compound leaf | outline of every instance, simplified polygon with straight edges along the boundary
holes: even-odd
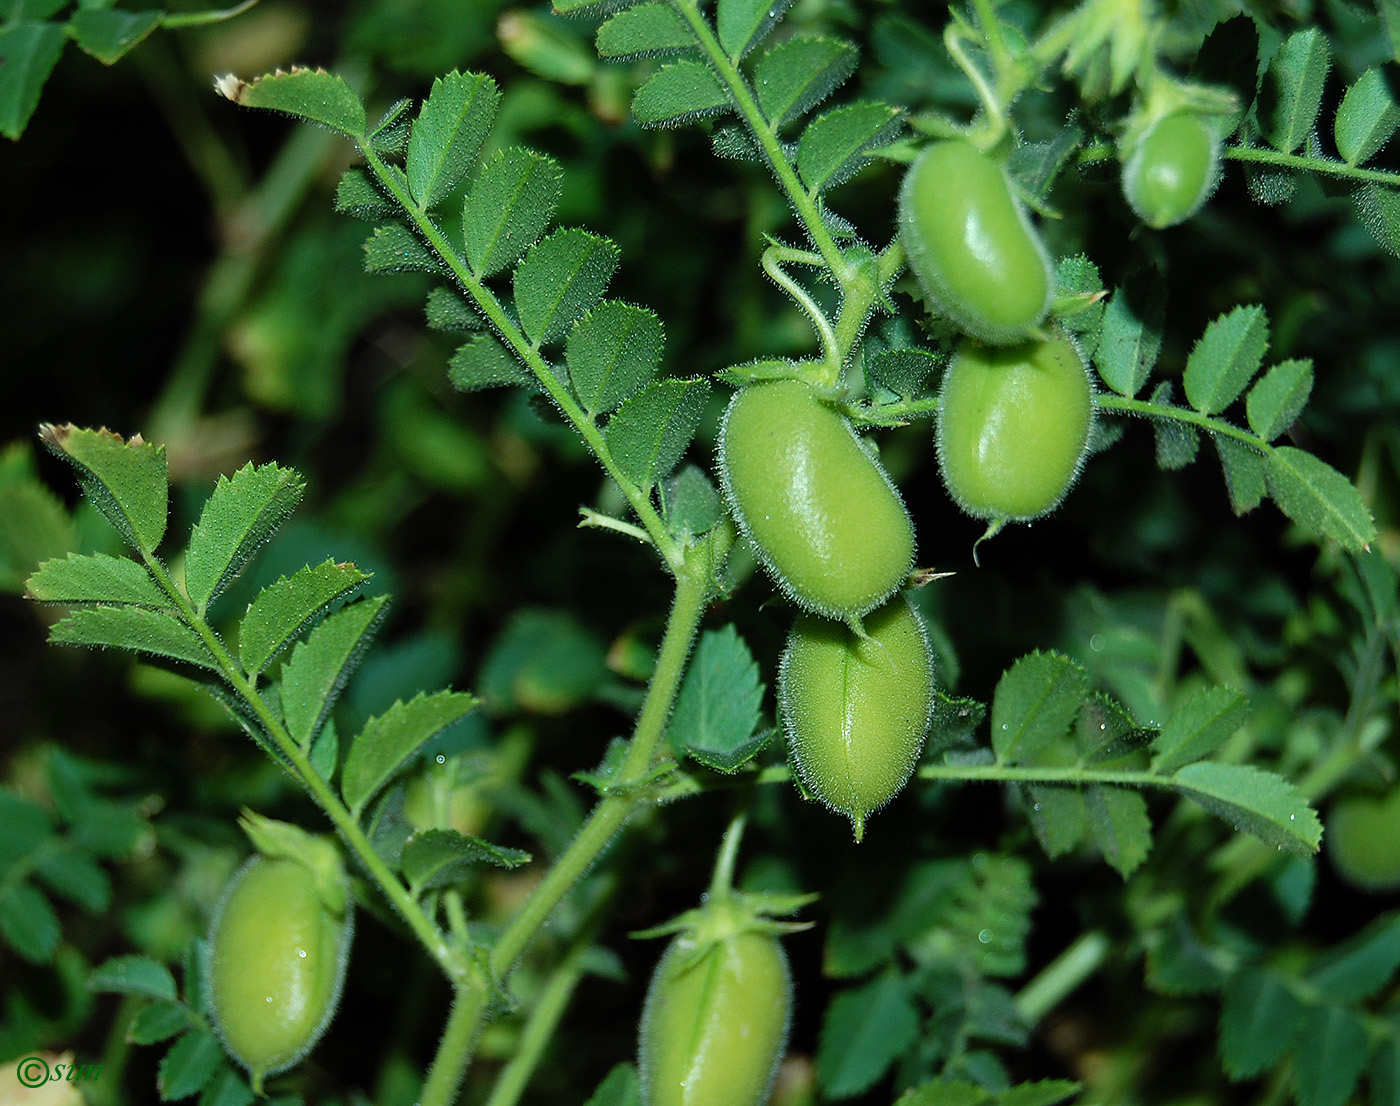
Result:
[[[618,263],[619,251],[613,241],[578,228],[565,228],[545,238],[530,249],[514,274],[514,298],[522,328],[531,341],[538,345],[557,337],[601,299]]]
[[[653,56],[695,48],[697,44],[693,32],[674,8],[667,3],[651,2],[640,4],[613,15],[598,29],[595,46],[600,57],[616,60]]]
[[[306,487],[297,471],[271,463],[256,467],[249,463],[229,478],[220,476],[191,535],[185,566],[186,593],[201,613],[229,585],[259,548],[295,509]]]
[[[764,685],[759,681],[759,670],[747,645],[731,623],[718,631],[705,631],[691,659],[667,730],[672,744],[701,763],[724,772],[734,772],[760,750],[768,735],[756,736]]]
[[[1210,755],[1247,721],[1249,713],[1248,701],[1240,692],[1227,687],[1213,686],[1193,695],[1174,710],[1163,725],[1154,743],[1153,771],[1170,775],[1181,767]]]
[[[869,160],[867,153],[870,149],[887,143],[893,139],[902,125],[902,113],[887,104],[875,102],[861,102],[832,109],[815,119],[804,130],[798,144],[797,168],[804,185],[813,193],[833,187],[856,173]]]
[[[824,100],[852,75],[858,59],[858,52],[854,46],[844,41],[826,38],[796,38],[783,43],[766,52],[755,64],[754,84],[759,106],[772,126],[776,128],[808,111]]]
[[[96,604],[130,605],[168,609],[172,606],[169,598],[155,583],[144,566],[132,560],[103,554],[81,555],[70,552],[66,558],[48,560],[30,577],[26,585],[29,595],[37,601],[69,605]]]
[[[1026,762],[1058,740],[1066,739],[1084,701],[1086,676],[1084,669],[1062,654],[1035,652],[1019,659],[1003,674],[994,692],[991,714],[991,732],[993,749],[999,763]]]
[[[383,714],[370,719],[350,745],[343,771],[342,790],[345,800],[357,818],[371,798],[397,774],[428,740],[475,709],[479,701],[465,692],[440,691],[432,694],[421,693],[407,703],[398,701]]]
[[[1171,778],[1177,790],[1214,815],[1274,846],[1307,856],[1316,852],[1321,838],[1321,825],[1316,814],[1293,785],[1283,778],[1252,766],[1201,761],[1180,768]]]
[[[338,564],[330,559],[319,565],[304,567],[289,577],[283,577],[261,591],[250,606],[240,625],[239,649],[241,661],[249,675],[255,675],[337,601],[354,593],[370,576],[349,563]]]
[[[698,428],[710,387],[707,379],[678,380],[668,379],[654,382],[625,402],[609,421],[606,432],[608,448],[623,474],[644,489],[649,489],[672,470],[685,451]]]
[[[664,341],[664,332],[659,318],[649,310],[618,301],[603,301],[581,318],[570,332],[566,345],[566,361],[575,393],[589,415],[609,412],[644,386],[653,378],[660,362]]]
[[[256,78],[251,83],[230,75],[216,80],[216,87],[223,96],[243,106],[277,111],[328,127],[353,139],[363,139],[367,120],[364,105],[356,94],[343,79],[324,70],[295,67],[289,71],[279,71]]]
[[[683,60],[665,64],[649,77],[634,96],[632,108],[637,121],[645,127],[672,126],[719,113],[731,107],[728,92],[708,66],[698,61]]]
[[[164,448],[147,444],[138,434],[128,441],[107,430],[89,430],[66,425],[43,424],[40,429],[40,440],[53,452],[73,465],[86,495],[130,545],[145,553],[152,553],[159,544],[167,526],[168,496],[168,473]]]
[[[1199,412],[1216,415],[1237,398],[1260,368],[1269,340],[1268,320],[1263,308],[1257,305],[1237,307],[1209,324],[1201,338],[1194,345],[1188,358],[1182,382],[1188,400]]]
[[[49,638],[52,643],[79,645],[103,648],[117,647],[182,661],[217,671],[218,665],[205,643],[194,630],[171,615],[161,611],[135,606],[96,606],[73,611],[51,628]]]
[[[1266,458],[1265,475],[1270,495],[1289,518],[1314,534],[1333,539],[1349,551],[1360,552],[1376,538],[1375,524],[1358,490],[1345,476],[1312,454],[1293,447],[1281,446],[1273,449]]]
[[[1308,401],[1313,383],[1312,362],[1306,359],[1284,361],[1271,367],[1250,389],[1246,402],[1247,419],[1252,430],[1266,441],[1272,441],[1286,431],[1296,420]]]
[[[475,168],[484,142],[495,116],[501,95],[491,77],[473,73],[463,74],[455,70],[436,80],[410,132],[405,170],[410,192],[421,209],[427,211],[438,203]]]
[[[513,147],[499,152],[486,162],[467,195],[464,206],[463,229],[467,261],[478,277],[490,276],[514,264],[524,252],[537,242],[550,220],[562,192],[563,176],[560,166],[551,158],[520,147]]]
[[[1346,91],[1334,119],[1334,137],[1339,154],[1350,166],[1365,162],[1382,148],[1400,125],[1400,112],[1385,72],[1379,68],[1369,68]]]
[[[325,619],[304,641],[297,644],[281,672],[280,701],[289,733],[304,748],[315,737],[383,619],[389,596],[383,594],[348,605]]]
[[[484,864],[505,868],[515,868],[530,862],[532,856],[522,850],[498,846],[477,837],[446,829],[431,829],[414,834],[405,843],[399,864],[415,896],[426,891],[451,886],[469,877],[473,869]]]

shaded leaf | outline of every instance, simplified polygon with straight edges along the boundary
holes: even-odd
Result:
[[[669,531],[683,540],[706,533],[718,522],[722,514],[721,495],[704,471],[694,465],[687,464],[683,466],[664,483],[662,502],[664,515]]]
[[[824,100],[852,75],[857,64],[858,52],[850,43],[830,38],[796,38],[783,43],[766,52],[756,63],[753,82],[760,109],[775,129],[802,115]]]
[[[375,221],[385,219],[394,215],[396,211],[394,203],[379,188],[372,177],[360,168],[350,168],[343,173],[338,183],[334,199],[334,210],[338,213],[366,220]]]
[[[441,262],[416,234],[400,223],[392,222],[378,226],[364,244],[364,268],[369,273],[386,273],[421,271],[437,274],[442,272]]]
[[[1194,345],[1188,358],[1182,382],[1188,401],[1200,412],[1214,415],[1223,410],[1239,396],[1259,369],[1269,341],[1268,320],[1263,308],[1257,305],[1239,306],[1210,323],[1202,336]]]
[[[522,850],[498,846],[474,836],[462,834],[450,829],[431,829],[414,834],[404,844],[400,865],[415,895],[460,883],[471,875],[474,868],[484,865],[506,868],[516,868],[530,862],[532,856]]]
[[[803,132],[798,145],[797,168],[804,185],[813,193],[836,186],[853,175],[868,162],[868,150],[892,141],[902,125],[902,116],[898,110],[882,103],[862,102],[832,109],[809,123]]]
[[[471,391],[500,386],[529,386],[534,384],[534,379],[509,350],[494,335],[482,334],[471,338],[455,352],[448,366],[449,379],[453,386],[462,391]]]
[[[130,1044],[151,1045],[170,1038],[190,1027],[190,1018],[184,1006],[174,1002],[158,1002],[142,1008],[127,1028],[126,1039]]]
[[[605,435],[608,448],[623,475],[645,490],[669,474],[686,450],[698,427],[710,386],[706,379],[679,380],[668,379],[654,382],[623,404],[610,420]]]
[[[760,681],[757,663],[732,623],[717,631],[704,631],[689,662],[667,730],[672,745],[706,766],[732,773],[755,755],[766,741],[768,735],[756,735],[764,686]]]
[[[1325,1000],[1338,1003],[1353,1004],[1364,1002],[1388,986],[1400,965],[1400,915],[1393,912],[1370,923],[1362,932],[1320,957],[1306,976],[1307,983]]]
[[[1298,1106],[1342,1106],[1350,1100],[1366,1062],[1369,1050],[1366,1026],[1357,1011],[1345,1007],[1318,1006],[1306,1010],[1300,1036],[1307,1044],[1292,1055],[1292,1083]]]
[[[818,1080],[823,1093],[829,1097],[846,1097],[860,1093],[876,1083],[918,1035],[919,1017],[907,984],[900,975],[886,974],[863,986],[839,992],[828,1004],[820,1035],[817,1059]]]
[[[159,1063],[157,1080],[159,1092],[163,1101],[169,1101],[194,1095],[209,1084],[222,1064],[224,1053],[218,1039],[208,1029],[196,1028],[182,1035]]]
[[[514,297],[522,329],[536,346],[556,338],[601,299],[618,263],[619,250],[611,240],[577,228],[567,228],[554,233],[531,248],[514,274]]]
[[[1375,525],[1369,510],[1355,486],[1342,474],[1312,454],[1292,447],[1280,446],[1272,450],[1266,458],[1265,476],[1270,495],[1289,518],[1315,535],[1335,540],[1345,549],[1356,553],[1368,546],[1376,537]]]
[[[363,103],[343,79],[322,69],[294,68],[289,71],[279,71],[256,78],[250,82],[227,76],[216,80],[217,90],[228,99],[247,107],[273,110],[325,126],[355,139],[363,139],[367,119]]]
[[[1316,852],[1321,838],[1321,825],[1315,812],[1292,784],[1280,777],[1252,766],[1202,761],[1182,767],[1171,778],[1176,790],[1214,815],[1274,846],[1306,856]]]
[[[633,100],[632,109],[637,121],[644,126],[673,126],[728,110],[731,106],[727,91],[708,66],[698,61],[684,60],[663,65],[639,88]]]
[[[1144,797],[1138,792],[1127,788],[1097,785],[1087,788],[1084,794],[1090,831],[1107,863],[1126,879],[1145,861],[1152,845],[1151,826]]]
[[[940,359],[927,351],[916,349],[895,349],[882,352],[865,364],[865,372],[868,380],[886,388],[902,399],[908,400],[921,393],[925,382],[933,371],[940,363]]]
[[[26,585],[29,595],[38,601],[70,605],[98,603],[120,605],[129,604],[148,607],[169,609],[172,602],[154,581],[145,566],[129,559],[100,554],[82,555],[70,552],[66,558],[48,560],[30,577]]]
[[[0,451],[0,590],[18,593],[24,592],[26,580],[44,561],[62,556],[78,544],[76,528],[63,503],[40,481],[32,452],[26,442],[16,442]]]
[[[39,438],[51,451],[74,466],[85,494],[129,544],[146,553],[154,552],[163,537],[167,523],[168,497],[168,474],[164,447],[151,446],[138,435],[128,441],[105,429],[96,431],[65,425],[42,424]]]
[[[187,594],[201,613],[228,585],[298,505],[306,487],[298,472],[271,463],[255,467],[250,462],[228,479],[221,475],[193,530],[186,558],[185,581]]]
[[[350,745],[342,777],[342,793],[357,818],[367,802],[398,773],[428,740],[475,709],[479,702],[467,693],[440,691],[432,694],[420,694],[407,703],[398,701],[383,714],[370,719]]]
[[[284,577],[260,591],[240,623],[239,652],[245,670],[251,675],[261,672],[268,662],[302,633],[334,603],[354,593],[370,576],[349,563],[338,564],[329,559],[320,565],[304,567],[289,577]]]
[[[612,1068],[584,1106],[641,1106],[639,1083],[637,1069],[630,1063],[619,1063]]]
[[[647,384],[657,372],[664,344],[664,332],[659,318],[649,310],[618,301],[605,300],[582,317],[569,333],[566,345],[566,359],[571,384],[581,404],[590,416],[611,411]]]
[[[479,678],[481,696],[490,711],[501,713],[524,710],[545,714],[563,714],[594,694],[607,675],[605,647],[601,641],[566,612],[525,608],[516,612],[491,648],[482,665]]]
[[[431,290],[425,303],[425,320],[430,328],[441,331],[454,332],[477,330],[481,328],[481,319],[461,295],[446,286],[437,286]]]
[[[1224,434],[1211,434],[1220,458],[1232,507],[1236,515],[1243,515],[1258,506],[1267,493],[1265,474],[1265,457],[1258,450],[1239,440]]]
[[[60,923],[47,898],[28,882],[10,882],[0,890],[0,932],[15,952],[32,963],[41,964],[51,961],[57,948],[61,934]]]
[[[411,129],[405,171],[410,192],[421,209],[428,210],[437,204],[476,167],[481,148],[494,119],[501,96],[495,83],[489,76],[473,73],[464,74],[454,71],[435,79],[431,91]]]
[[[296,645],[289,660],[283,667],[279,684],[282,711],[289,733],[304,748],[319,731],[341,691],[383,619],[389,596],[372,597],[349,605],[324,620],[305,640]]]
[[[161,23],[164,13],[160,11],[131,12],[80,8],[69,19],[69,30],[80,48],[106,65],[112,65],[142,41]]]
[[[1351,195],[1358,217],[1381,246],[1392,256],[1400,256],[1400,190],[1373,183],[1368,183],[1356,189]]]
[[[487,161],[471,187],[464,204],[463,231],[468,263],[479,278],[490,276],[514,264],[540,237],[549,223],[562,192],[564,176],[558,163],[551,158],[520,147],[512,147],[499,152]]]
[[[92,971],[88,981],[89,988],[94,991],[137,995],[170,1002],[177,1001],[178,992],[174,978],[167,968],[151,958],[137,955],[127,955],[109,959]]]
[[[1269,142],[1284,153],[1292,153],[1302,146],[1312,132],[1319,110],[1325,81],[1330,64],[1330,52],[1325,34],[1314,26],[1294,32],[1282,43],[1270,64],[1265,80],[1260,115]]]
[[[218,665],[204,640],[191,628],[171,615],[143,607],[96,606],[73,611],[51,628],[49,638],[52,643],[100,647],[116,647],[186,662],[217,671]]]
[[[34,20],[18,20],[0,28],[0,133],[11,139],[19,139],[38,104],[43,87],[62,53],[66,40],[62,25]]]
[[[1159,275],[1138,272],[1116,291],[1105,308],[1099,343],[1093,360],[1100,376],[1113,391],[1130,398],[1140,391],[1156,362],[1161,345],[1165,310],[1165,290]]]
[[[1027,786],[1027,815],[1038,841],[1048,857],[1052,859],[1070,852],[1082,842],[1089,828],[1089,814],[1084,795],[1075,787],[1047,786]]]
[[[1230,977],[1223,989],[1219,1049],[1226,1073],[1234,1080],[1252,1078],[1273,1067],[1290,1048],[1304,1014],[1303,1006],[1279,976],[1272,972],[1246,967]]]
[[[377,152],[397,157],[406,151],[411,127],[410,116],[415,103],[413,99],[405,97],[396,101],[391,105],[368,135],[369,143]]]

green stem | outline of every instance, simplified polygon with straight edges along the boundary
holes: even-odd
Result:
[[[1381,170],[1366,169],[1330,159],[1283,153],[1276,150],[1252,146],[1244,147],[1225,147],[1221,156],[1237,161],[1264,164],[1392,186],[1400,186],[1400,173]]]
[[[251,709],[271,740],[290,764],[299,782],[312,796],[386,896],[449,979],[459,983],[465,976],[466,967],[370,842],[356,820],[324,778],[312,766],[308,753],[299,746],[257,689],[254,679],[249,678],[153,553],[142,552],[148,570],[176,606],[185,622],[198,634],[218,664],[220,674]]]
[[[567,850],[562,854],[509,923],[492,950],[490,965],[493,976],[503,980],[512,970],[527,945],[565,895],[596,860],[630,816],[649,799],[642,786],[651,772],[658,745],[684,670],[685,663],[711,591],[713,565],[707,557],[694,555],[705,549],[704,545],[695,547],[677,575],[676,593],[654,671],[616,786],[598,804]]]
[[[1014,1001],[1018,1011],[1032,1025],[1036,1024],[1093,974],[1102,964],[1110,948],[1110,943],[1106,935],[1099,931],[1091,931],[1082,935],[1031,980],[1016,996]]]
[[[709,895],[712,900],[726,896],[733,890],[734,876],[739,847],[746,827],[747,811],[746,807],[734,816],[724,834],[713,872],[709,890]]]
[[[358,146],[369,168],[402,209],[409,220],[502,339],[533,374],[560,411],[584,439],[595,456],[622,491],[672,572],[676,572],[685,554],[679,543],[670,535],[648,492],[621,472],[599,427],[576,401],[539,352],[539,348],[520,329],[494,295],[471,270],[430,216],[412,198],[402,171],[385,163],[367,142]]]
[[[586,950],[588,943],[583,943],[558,966],[536,1002],[518,1040],[514,1054],[502,1070],[485,1106],[517,1106],[554,1035],[582,975],[582,952]]]
[[[748,128],[816,249],[844,291],[855,275],[821,216],[816,196],[804,188],[778,137],[778,126],[764,117],[737,65],[728,58],[694,0],[672,0],[674,6],[689,26],[708,63],[727,88],[732,102]]]
[[[1196,426],[1212,434],[1234,438],[1266,455],[1273,451],[1273,447],[1261,438],[1226,421],[1182,407],[1154,403],[1106,393],[1098,393],[1093,398],[1094,405],[1103,410],[1117,411],[1142,416],[1171,419]]]
[[[454,1103],[478,1036],[486,1003],[486,990],[480,986],[458,987],[451,1012],[416,1106],[450,1106]]]
[[[792,250],[773,244],[762,253],[761,263],[764,271],[785,290],[808,316],[816,331],[823,351],[824,365],[824,385],[835,386],[839,379],[843,356],[838,346],[837,337],[824,313],[807,292],[780,267],[783,262],[810,264],[814,261],[820,265],[821,259],[805,251]]]

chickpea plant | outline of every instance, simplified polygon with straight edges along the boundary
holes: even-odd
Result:
[[[879,453],[884,429],[921,423],[952,503],[997,531],[1053,512],[1119,436],[1150,427],[1161,469],[1181,469],[1210,441],[1237,514],[1267,500],[1369,582],[1363,609],[1383,651],[1395,580],[1365,552],[1378,536],[1368,505],[1351,479],[1286,437],[1310,398],[1314,367],[1302,358],[1271,362],[1266,309],[1245,302],[1204,323],[1179,372],[1158,372],[1165,309],[1148,276],[1102,272],[1084,253],[1055,258],[1045,228],[1072,167],[1119,166],[1122,201],[1152,235],[1200,216],[1234,161],[1273,175],[1276,190],[1309,172],[1350,189],[1367,223],[1395,252],[1397,179],[1359,169],[1400,121],[1384,87],[1365,75],[1348,88],[1335,118],[1339,161],[1312,156],[1327,45],[1316,28],[1292,32],[1267,56],[1245,16],[1211,32],[1248,42],[1245,86],[1179,76],[1163,45],[1170,20],[1145,3],[1095,0],[1026,28],[988,0],[949,10],[942,45],[976,110],[970,119],[863,98],[826,106],[858,69],[854,44],[785,24],[789,4],[754,0],[555,1],[558,14],[592,18],[599,57],[640,66],[631,113],[644,128],[704,125],[722,156],[762,163],[792,216],[791,241],[768,236],[758,263],[812,327],[813,352],[733,364],[712,376],[669,372],[662,320],[647,306],[608,296],[622,253],[606,236],[554,222],[565,179],[556,160],[516,144],[485,154],[502,96],[491,75],[453,70],[375,117],[346,79],[308,67],[216,82],[226,99],[328,128],[353,146],[358,161],[338,182],[336,211],[375,224],[363,247],[369,272],[430,274],[427,325],[460,338],[444,374],[462,392],[519,387],[577,435],[618,492],[616,513],[583,507],[583,524],[648,546],[675,593],[629,736],[595,751],[592,810],[549,865],[476,834],[448,808],[457,765],[430,744],[480,705],[467,690],[422,693],[341,734],[334,708],[386,616],[388,598],[357,565],[327,559],[275,581],[240,614],[218,608],[221,597],[302,500],[304,478],[272,461],[221,478],[188,535],[167,534],[169,479],[162,446],[109,431],[45,424],[40,436],[134,553],[48,559],[27,581],[32,599],[73,608],[50,631],[54,643],[129,649],[193,674],[322,811],[326,825],[295,828],[249,813],[244,822],[258,853],[233,879],[206,943],[176,976],[151,958],[121,957],[96,969],[92,985],[139,1001],[132,1040],[168,1044],[160,1096],[244,1103],[312,1051],[333,1015],[352,950],[354,903],[391,918],[445,977],[454,995],[418,1103],[456,1102],[486,1024],[512,1010],[515,972],[567,898],[601,865],[592,914],[496,1083],[492,1104],[517,1102],[581,973],[580,960],[626,873],[608,871],[607,847],[657,808],[741,796],[740,806],[813,798],[849,821],[854,843],[877,836],[886,804],[920,802],[954,784],[994,783],[1049,859],[1091,849],[1126,880],[1145,868],[1153,842],[1150,794],[1190,800],[1171,820],[1195,832],[1199,809],[1234,827],[1241,868],[1257,877],[1282,856],[1312,857],[1323,833],[1312,804],[1347,768],[1305,778],[1233,740],[1252,719],[1245,693],[1213,677],[1185,686],[1160,718],[1138,717],[1079,661],[1050,647],[1010,659],[986,703],[953,693],[942,635],[916,601],[919,588],[956,588],[937,519],[910,508]],[[825,1102],[890,1089],[904,1105],[1065,1102],[1080,1089],[1062,1078],[1016,1083],[994,1047],[1016,1042],[1106,958],[1104,933],[1086,933],[1013,1001],[1003,982],[1022,973],[1034,891],[1025,859],[980,854],[913,861],[888,889],[894,923],[873,958],[851,918],[831,920],[824,968],[838,982],[819,1035],[816,1091]],[[730,823],[703,906],[644,935],[671,935],[641,1010],[637,1067],[622,1056],[591,1102],[755,1106],[768,1100],[793,1020],[792,972],[780,938],[812,924],[777,920],[814,902],[793,888],[735,889],[743,812]],[[1302,969],[1247,950],[1208,948],[1177,910],[1153,920],[1150,972],[1170,994],[1221,995],[1221,1060],[1232,1079],[1277,1071],[1301,1106],[1345,1103],[1365,1075],[1377,1103],[1400,1069],[1395,1014],[1366,1007],[1400,965],[1400,927],[1392,915]],[[749,555],[797,612],[774,679],[781,743],[763,722],[764,672],[735,624],[704,625],[735,594],[767,587],[741,568]],[[1368,853],[1367,840],[1397,823],[1394,801],[1352,801],[1337,826],[1358,884],[1395,886],[1394,856]],[[485,869],[545,868],[502,925],[478,925],[460,889]],[[883,226],[854,226],[834,190],[873,165],[900,176]],[[1022,141],[1016,115],[1033,90],[1049,86],[1076,108],[1048,142]],[[691,448],[717,384],[732,386],[710,474]],[[1325,1059],[1286,1050],[1299,1037],[1330,1042]]]

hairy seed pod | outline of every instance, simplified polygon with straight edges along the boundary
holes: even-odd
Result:
[[[889,597],[907,577],[914,555],[913,525],[896,489],[881,466],[862,447],[847,420],[825,403],[810,386],[794,379],[755,384],[736,392],[724,416],[718,451],[718,469],[732,513],[782,590],[803,608],[836,619],[862,615]]]
[[[894,797],[904,786],[915,767],[930,720],[933,701],[932,653],[923,624],[907,599],[900,595],[864,619],[864,640],[846,625],[807,615],[798,616],[781,661],[778,695],[792,763],[805,788],[820,800],[851,819],[856,839],[862,839],[866,817]]]
[[[900,234],[910,265],[928,300],[967,333],[993,345],[1018,341],[1046,317],[1055,283],[1049,253],[1019,200],[1012,193],[1001,165],[966,141],[946,140],[928,146],[906,173],[899,195]]]
[[[1124,161],[1121,178],[1124,195],[1135,214],[1151,227],[1161,229],[1183,222],[1198,211],[1219,180],[1219,138],[1203,117],[1193,112],[1179,111],[1168,115],[1154,123],[1136,142]]]
[[[228,1052],[249,1070],[256,1091],[264,1077],[289,1068],[305,1056],[327,1028],[338,1002],[353,928],[348,903],[338,913],[325,904],[307,867],[296,860],[256,855],[235,874],[214,919],[209,936],[208,980],[216,1028]]]
[[[1059,503],[1076,478],[1085,454],[1092,421],[1091,383],[1079,352],[1068,337],[1058,332],[1051,337],[999,349],[965,341],[951,362],[942,381],[936,427],[937,451],[945,487],[958,505],[971,516],[992,520],[1029,520],[1044,515]]]

